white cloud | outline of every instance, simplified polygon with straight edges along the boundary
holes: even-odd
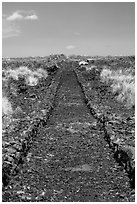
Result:
[[[24,20],[37,20],[38,18],[38,17],[35,13],[34,11],[27,11],[19,10],[21,11],[16,11],[6,18],[7,21]]]
[[[38,16],[34,14],[33,15],[29,15],[25,17],[25,19],[30,20],[37,20],[38,18]]]
[[[17,12],[14,12],[13,14],[8,17],[7,18],[8,21],[21,20],[24,18],[22,15]]]
[[[73,45],[70,45],[66,46],[66,49],[74,49],[76,47]]]
[[[29,11],[19,10],[12,13],[12,14],[8,16],[9,15],[3,14],[2,17],[2,38],[8,38],[16,36],[19,36],[21,32],[17,22],[19,21],[26,20],[26,21],[31,20],[37,20],[38,18],[38,17],[35,13],[35,11],[31,10]]]

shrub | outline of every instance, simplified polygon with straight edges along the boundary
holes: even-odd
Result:
[[[7,82],[11,79],[18,81],[19,80],[22,78],[24,78],[26,83],[26,85],[34,86],[37,85],[38,82],[40,78],[47,78],[48,74],[46,70],[41,69],[35,70],[37,71],[32,71],[26,67],[25,66],[23,67],[24,66],[17,68],[13,70],[14,69],[11,69],[7,70],[4,78],[4,81]]]
[[[8,98],[4,96],[2,99],[2,116],[6,115],[9,116],[13,113],[13,110],[11,104],[8,99]]]
[[[11,120],[14,111],[12,106],[8,98],[11,96],[11,92],[13,96],[13,97],[17,97],[18,93],[27,93],[27,86],[36,86],[41,78],[45,79],[48,75],[47,71],[42,69],[34,70],[33,71],[24,66],[21,67],[14,69],[9,68],[8,70],[3,70],[2,75],[2,115],[7,117],[6,118],[8,119],[8,122],[10,118]],[[5,120],[4,118],[6,117],[3,117],[3,122],[5,125]],[[15,112],[20,112],[18,111],[17,111]]]
[[[112,70],[105,68],[101,71],[100,77],[103,82],[110,83],[111,88],[113,93],[117,95],[116,98],[119,102],[123,102],[125,103],[127,108],[130,108],[134,106],[135,104],[135,76],[129,73],[129,71],[120,69],[121,70],[114,71],[116,70]]]

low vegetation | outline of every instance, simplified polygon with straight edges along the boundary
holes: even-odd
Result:
[[[2,115],[11,115],[13,112],[11,104],[8,99],[7,97],[3,97],[2,100]]]
[[[36,86],[39,82],[39,80],[43,78],[46,79],[48,75],[48,72],[45,70],[41,68],[32,71],[32,70],[25,66],[21,66],[21,67],[14,69],[9,68],[8,70],[4,70],[3,72],[2,81],[2,96],[3,94],[2,101],[2,109],[3,123],[7,123],[8,126],[9,122],[9,118],[11,118],[14,111],[12,105],[12,104],[9,99],[9,95],[17,96],[19,90],[17,89],[19,88],[17,84],[17,83],[22,85],[23,86]],[[6,125],[4,124],[3,124],[4,126]],[[6,117],[6,121],[5,119]]]
[[[101,73],[100,76],[102,81],[108,83],[109,83],[113,93],[115,94],[116,99],[120,102],[124,103],[125,104],[127,108],[131,108],[135,106],[135,77],[130,70],[125,70],[121,69],[117,70],[113,70],[106,68],[104,68]]]
[[[27,85],[33,86],[37,85],[39,79],[43,77],[46,78],[47,78],[48,74],[46,70],[40,69],[42,68],[35,70],[37,71],[33,71],[29,69],[27,68],[29,67],[25,67],[24,66],[14,69],[10,69],[6,71],[5,72],[5,76],[3,80],[8,83],[8,81],[12,78],[14,80],[18,80],[22,78],[24,78]]]

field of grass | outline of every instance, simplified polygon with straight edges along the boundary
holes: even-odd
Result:
[[[127,108],[130,108],[135,107],[135,77],[133,73],[132,73],[130,69],[126,70],[121,69],[117,70],[112,70],[108,68],[104,68],[101,73],[100,76],[102,81],[110,84],[110,86],[113,94],[114,92],[115,96],[115,97],[119,102],[124,103]]]

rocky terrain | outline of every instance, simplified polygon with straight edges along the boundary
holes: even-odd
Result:
[[[125,111],[127,110],[111,97],[109,90],[100,80],[98,69],[92,69],[90,74],[84,71],[80,71],[77,61],[67,60],[61,63],[60,69],[51,78],[47,84],[37,88],[35,93],[39,98],[39,100],[32,96],[30,104],[32,109],[28,108],[29,101],[25,101],[28,109],[29,116],[22,117],[10,132],[4,132],[3,137],[3,202],[97,202],[135,202],[135,188],[134,141],[134,110]],[[117,143],[119,138],[123,143]]]

